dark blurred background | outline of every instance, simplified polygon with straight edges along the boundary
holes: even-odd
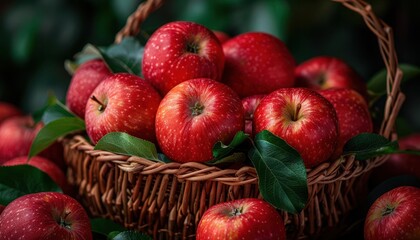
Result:
[[[71,78],[64,68],[64,60],[70,59],[88,43],[98,46],[107,46],[113,43],[115,35],[124,25],[128,15],[133,12],[141,1],[134,0],[2,0],[0,4],[0,100],[13,103],[30,114],[44,105],[49,94],[53,94],[64,101],[67,88]],[[164,23],[175,20],[188,20],[195,21],[215,30],[225,31],[231,36],[248,31],[263,31],[276,35],[286,43],[298,63],[318,55],[329,55],[342,58],[355,68],[367,81],[377,72],[384,68],[379,52],[376,38],[367,28],[359,15],[345,8],[340,4],[327,0],[167,0],[164,6],[147,19],[142,28],[146,33],[150,33]],[[370,0],[375,13],[394,29],[396,46],[400,63],[405,63],[420,67],[420,28],[420,7],[416,0]],[[408,95],[398,121],[399,131],[401,135],[420,130],[420,90],[419,77],[415,77],[403,85],[403,91]]]

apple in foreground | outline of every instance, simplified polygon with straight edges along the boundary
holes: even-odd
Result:
[[[358,92],[366,99],[368,97],[366,84],[358,73],[347,63],[345,61],[335,57],[327,56],[318,56],[307,60],[297,66],[295,70],[296,80],[296,87],[307,87],[316,90],[320,90],[332,88],[350,88]]]
[[[66,177],[63,171],[53,162],[48,159],[39,156],[35,156],[29,159],[29,162],[27,156],[22,156],[20,157],[14,158],[3,163],[3,166],[9,166],[22,165],[27,164],[37,168],[42,171],[49,175],[49,176],[64,192],[68,192],[69,190],[69,186],[67,182]]]
[[[284,43],[279,39],[267,33],[253,32],[247,32],[234,37],[222,44],[225,57],[225,66],[222,81],[233,89],[242,98],[253,95],[262,94],[267,94],[279,88],[294,86],[294,80],[295,60]]]
[[[186,81],[178,85],[169,92],[162,100],[159,106],[156,116],[156,132],[158,143],[164,154],[174,161],[181,162],[205,162],[213,159],[212,149],[215,143],[219,141],[228,144],[233,138],[238,131],[242,131],[244,127],[244,115],[241,101],[235,92],[227,86],[211,79],[201,78]]]
[[[254,121],[253,130],[255,134],[267,130],[285,141],[298,152],[304,161],[306,167],[310,168],[328,160],[335,150],[339,132],[338,125],[338,119],[333,106],[328,100],[315,91],[305,88],[283,88],[275,91],[266,96],[260,103],[254,113]]]
[[[373,124],[368,105],[364,98],[357,92],[355,90],[342,88],[334,88],[332,89],[322,90],[318,92],[332,103],[337,114],[339,125],[339,136],[337,146],[335,151],[331,158],[336,159],[342,154],[345,143],[353,137],[361,133],[371,133],[373,130]]]
[[[142,65],[142,69],[145,80],[150,82],[160,93],[163,96],[171,89],[181,82],[191,79],[198,78],[209,78],[220,81],[224,65],[224,56],[221,44],[213,32],[204,26],[196,23],[183,21],[177,21],[171,22],[162,26],[154,32],[145,45]]]
[[[16,240],[43,239],[62,239],[85,240],[92,240],[92,235],[90,222],[86,212],[80,204],[76,200],[65,194],[54,192],[43,192],[24,195],[16,199],[7,205],[0,217],[0,240],[12,239]]]
[[[252,127],[254,115],[254,113],[257,107],[260,102],[266,95],[265,94],[261,94],[259,95],[254,95],[247,97],[243,98],[242,101],[245,117],[245,128],[244,132],[248,134],[252,137],[253,135],[252,131]]]
[[[364,229],[364,234],[365,240],[391,239],[400,240],[416,240],[420,239],[420,225],[418,221],[420,214],[420,188],[409,186],[401,186],[393,189],[380,196],[370,207],[365,220]]]
[[[241,199],[217,204],[211,207],[205,212],[200,221],[197,228],[196,237],[197,240],[218,239],[229,239],[234,240],[238,239],[251,240],[268,240],[272,239],[281,240],[286,239],[284,221],[275,208],[263,200],[254,198],[244,198],[246,199]]]
[[[86,106],[85,121],[87,133],[94,145],[106,134],[112,132],[124,132],[139,138],[153,142],[156,142],[155,131],[155,117],[161,98],[158,92],[147,82],[135,75],[127,73],[117,73],[107,78],[98,85],[93,92]]]
[[[102,81],[107,77],[111,75],[112,73],[107,66],[103,60],[99,59],[95,59],[84,62],[77,69],[73,75],[68,89],[66,95],[66,104],[71,111],[84,120],[85,110],[86,104],[91,94],[98,84]]]
[[[4,121],[6,119],[10,117],[22,115],[22,113],[19,108],[9,103],[5,102],[0,102],[0,123]]]
[[[412,154],[392,154],[383,164],[373,169],[369,179],[372,185],[375,186],[380,183],[388,179],[401,175],[411,175],[416,177],[420,179],[420,156]],[[402,137],[398,139],[399,149],[404,150],[420,150],[420,133],[412,133],[412,134]]]

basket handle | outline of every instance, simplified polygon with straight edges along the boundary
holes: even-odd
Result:
[[[164,1],[165,0],[147,0],[143,2],[142,2],[137,8],[134,13],[133,13],[128,17],[125,25],[116,35],[115,39],[115,43],[120,43],[124,37],[130,36],[134,36],[138,34],[140,30],[140,26],[151,13],[155,11],[163,5]]]
[[[405,95],[401,91],[400,86],[403,74],[398,65],[398,61],[394,44],[394,40],[392,28],[376,16],[372,10],[372,7],[363,0],[333,0],[331,1],[341,3],[346,7],[362,16],[367,26],[377,38],[378,40],[380,52],[386,68],[387,74],[386,85],[387,83],[387,97],[385,105],[383,121],[382,122],[379,133],[387,138],[396,138],[396,135],[392,136],[395,131],[394,127],[397,116],[405,99]],[[164,0],[147,0],[139,5],[135,12],[128,17],[126,24],[116,35],[115,42],[118,43],[126,36],[134,36],[138,34],[140,30],[140,26],[149,15],[163,5]]]

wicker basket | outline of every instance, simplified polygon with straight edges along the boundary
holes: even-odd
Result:
[[[248,197],[261,197],[258,188],[258,178],[254,168],[247,166],[237,169],[223,169],[198,163],[167,163],[155,162],[132,156],[124,156],[102,151],[93,150],[93,146],[80,136],[66,137],[63,142],[65,150],[65,160],[68,166],[68,181],[78,188],[78,196],[91,215],[108,218],[124,224],[125,227],[146,232],[156,239],[194,239],[196,227],[205,210],[214,204],[230,200]],[[340,218],[356,206],[357,202],[356,196],[365,182],[368,171],[386,161],[385,156],[361,162],[355,160],[352,155],[332,162],[322,164],[313,169],[307,169],[309,200],[305,210],[295,215],[282,212],[290,238],[302,238],[318,235],[323,229],[336,225]],[[372,13],[371,6],[360,0],[336,0],[346,7],[360,14],[368,27],[378,39],[380,49],[387,71],[387,96],[383,120],[379,133],[389,139],[396,139],[393,129],[396,117],[404,99],[399,87],[402,76],[398,63],[394,47],[392,29]],[[150,0],[141,4],[137,10],[128,18],[126,26],[117,34],[116,43],[125,36],[134,35],[139,32],[139,26],[148,15],[163,4],[161,0]]]

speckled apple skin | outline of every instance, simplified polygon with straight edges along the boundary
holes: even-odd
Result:
[[[145,80],[150,82],[160,93],[163,96],[171,89],[181,82],[191,79],[198,78],[210,78],[219,81],[221,78],[224,65],[224,57],[223,50],[219,41],[212,31],[202,25],[196,23],[183,21],[178,21],[165,24],[154,32],[145,45],[142,65],[142,69]],[[187,45],[190,43],[197,45],[197,53],[188,51]]]
[[[253,124],[254,133],[258,133],[264,130],[267,130],[281,138],[298,151],[304,161],[306,167],[310,168],[328,160],[335,150],[338,139],[339,128],[338,125],[338,119],[332,104],[318,93],[316,91],[304,88],[282,88],[270,94],[263,99],[258,106],[254,114],[254,126]],[[297,119],[293,120],[292,116],[300,103],[301,107]]]
[[[96,87],[91,96],[95,96],[99,101],[106,105],[101,111],[101,105],[90,98],[86,106],[85,121],[87,134],[95,145],[105,134],[112,132],[124,132],[139,138],[153,142],[156,142],[155,129],[155,117],[157,109],[161,100],[159,93],[147,82],[138,76],[126,73],[118,73],[109,77],[103,81]]]
[[[28,194],[18,198],[9,204],[5,208],[0,216],[0,240],[54,240],[58,239],[67,240],[92,240],[91,225],[87,214],[81,205],[74,199],[61,193],[53,192],[42,192],[38,193]],[[61,218],[69,225],[65,228],[59,224]]]
[[[210,240],[219,239],[242,240],[282,240],[286,239],[285,226],[282,218],[276,210],[276,209],[263,200],[252,198],[247,198],[225,202],[212,206],[205,212],[200,221],[197,228],[196,240]],[[233,214],[235,208],[242,213],[239,214]]]
[[[253,95],[262,94],[268,94],[279,88],[294,86],[295,76],[294,78],[295,61],[284,42],[272,35],[266,33],[256,32],[251,32],[238,35],[222,44],[225,56],[225,67],[223,75],[222,82],[230,86],[242,98]]]
[[[237,132],[243,130],[244,126],[244,115],[241,101],[235,92],[225,85],[214,80],[201,78],[186,81],[178,85],[174,88],[163,98],[158,110],[156,118],[156,134],[159,145],[164,154],[174,161],[181,162],[204,162],[213,159],[212,148],[216,142],[221,141],[228,145]],[[194,116],[192,108],[197,104],[204,106],[201,114]]]

